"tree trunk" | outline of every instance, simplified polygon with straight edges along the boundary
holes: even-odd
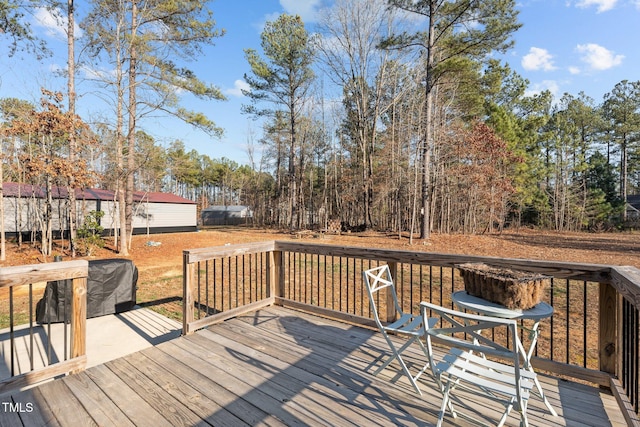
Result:
[[[289,163],[289,212],[290,216],[289,219],[290,228],[295,230],[299,229],[297,202],[297,184],[295,160],[296,132],[295,108],[294,101],[294,97],[292,94],[289,107],[290,117],[290,140]]]
[[[45,228],[42,234],[42,251],[43,255],[47,256],[51,255],[52,249],[52,215],[53,211],[52,204],[52,182],[51,178],[48,174],[46,177],[46,191],[45,214]]]
[[[624,223],[627,219],[627,210],[626,206],[627,202],[627,181],[628,169],[627,146],[627,135],[623,134],[623,140],[621,146],[621,166],[620,187],[620,191],[621,199],[623,204],[622,219]]]
[[[133,200],[134,184],[135,154],[136,150],[135,144],[136,140],[135,136],[136,128],[136,69],[137,53],[135,45],[137,22],[137,6],[136,1],[132,2],[131,33],[131,42],[129,66],[129,94],[128,129],[128,145],[126,178],[125,199],[125,228],[121,234],[121,238],[124,246],[129,250],[131,247],[131,237],[133,230]]]
[[[433,18],[435,10],[435,7],[432,2],[430,5],[427,50],[426,78],[425,89],[425,119],[424,138],[422,150],[422,207],[423,213],[421,225],[420,238],[426,240],[430,238],[431,208],[430,188],[431,186],[431,146],[433,142],[433,106],[434,102],[433,79],[433,67],[435,58],[434,49],[435,40],[434,42],[435,31]]]
[[[77,144],[75,130],[75,102],[76,98],[75,89],[75,72],[74,29],[75,22],[74,15],[74,0],[68,0],[68,24],[67,33],[68,55],[68,112],[71,117],[71,126],[69,134],[69,160],[71,167],[75,167]],[[72,172],[68,185],[69,217],[69,235],[71,254],[72,258],[76,256],[75,240],[76,236],[77,210],[75,194],[75,176]]]

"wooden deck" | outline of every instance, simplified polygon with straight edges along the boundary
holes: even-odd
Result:
[[[66,426],[191,426],[195,425],[236,426],[298,426],[305,425],[332,426],[355,425],[359,426],[434,425],[442,399],[429,375],[419,381],[424,397],[416,396],[403,376],[393,383],[389,382],[397,371],[396,363],[376,377],[370,374],[387,346],[377,332],[278,307],[271,307],[249,315],[241,316],[186,337],[181,337],[31,389],[0,397],[0,425],[19,426],[57,425]],[[528,411],[531,426],[592,426],[625,425],[614,397],[596,388],[541,376],[542,385],[560,416],[553,418],[539,400],[532,396]],[[499,415],[489,402],[471,395],[468,401],[475,416],[486,417],[488,424],[494,423]],[[460,420],[446,416],[444,425],[466,425]],[[513,414],[507,425],[518,425],[518,420]]]

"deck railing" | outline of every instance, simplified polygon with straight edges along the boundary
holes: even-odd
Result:
[[[4,360],[9,376],[0,381],[0,394],[10,390],[23,387],[65,374],[86,368],[86,291],[88,272],[88,262],[83,260],[71,261],[0,268],[0,291],[4,295],[1,299],[0,319],[5,327],[3,335],[8,338],[2,342]],[[43,289],[35,285],[57,280],[70,286],[71,301],[62,332],[64,336],[60,338],[64,343],[61,354],[53,354],[51,324],[35,325],[35,295],[42,295]],[[21,349],[26,347],[28,363],[21,356]],[[18,339],[27,345],[17,346]],[[38,363],[33,361],[38,355]],[[22,329],[16,328],[22,324]]]
[[[639,358],[640,339],[638,309],[640,305],[640,270],[635,268],[593,264],[541,261],[338,246],[278,241],[184,251],[184,300],[183,333],[188,334],[197,329],[270,304],[276,304],[304,310],[370,327],[374,326],[366,290],[362,278],[362,271],[385,263],[390,265],[403,310],[418,313],[420,301],[427,301],[451,307],[451,293],[465,288],[456,266],[463,263],[480,262],[496,266],[542,273],[553,278],[545,300],[555,308],[553,317],[543,322],[533,363],[536,368],[564,377],[579,379],[609,388],[614,392],[631,420],[638,414],[640,374]],[[378,301],[384,319],[392,320],[395,314],[384,301]],[[530,339],[524,333],[523,340]]]

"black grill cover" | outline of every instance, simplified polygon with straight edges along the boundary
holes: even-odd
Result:
[[[132,309],[136,303],[136,295],[138,271],[132,261],[124,259],[89,260],[88,270],[87,293],[87,318],[123,312]],[[36,322],[42,323],[70,321],[70,307],[72,287],[70,280],[48,282],[43,297],[36,305]]]

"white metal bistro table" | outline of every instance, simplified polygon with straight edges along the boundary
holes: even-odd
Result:
[[[518,320],[529,320],[534,322],[531,328],[521,325],[522,329],[528,331],[531,339],[529,349],[525,350],[521,345],[520,351],[523,357],[525,369],[535,373],[531,364],[531,360],[538,340],[539,332],[539,324],[541,320],[551,317],[554,311],[552,306],[542,301],[532,308],[527,310],[515,309],[510,309],[500,305],[469,294],[465,291],[456,291],[451,296],[453,303],[459,308],[465,309],[476,312],[483,315]],[[535,384],[541,398],[545,405],[553,416],[558,416],[554,408],[553,408],[544,394],[544,393],[536,374],[535,379]]]

